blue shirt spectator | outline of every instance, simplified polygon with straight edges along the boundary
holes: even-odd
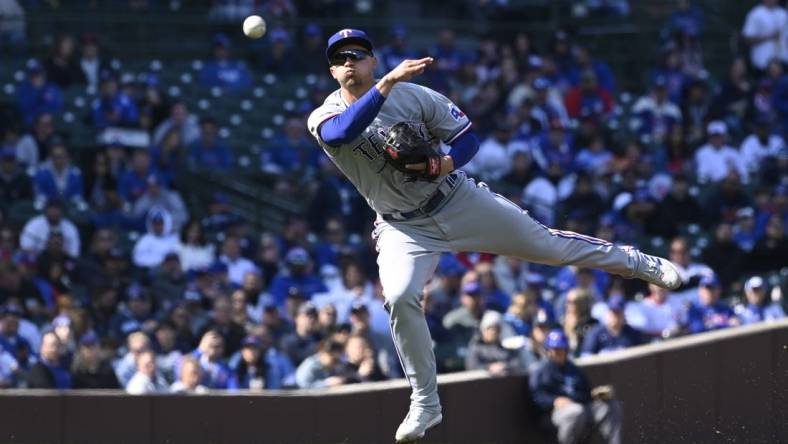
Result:
[[[407,33],[405,26],[396,26],[392,31],[392,41],[390,45],[385,46],[379,50],[377,57],[381,64],[379,68],[385,73],[397,67],[400,63],[406,59],[412,59],[417,58],[414,52],[406,46],[405,40]]]
[[[112,73],[106,70],[101,73],[100,96],[94,100],[91,106],[91,115],[94,128],[101,129],[111,126],[135,127],[139,125],[139,111],[133,99],[123,91],[119,90],[117,81]]]
[[[276,304],[283,306],[288,295],[297,294],[306,299],[311,299],[314,294],[328,291],[328,289],[321,279],[309,270],[311,263],[308,253],[303,249],[298,247],[289,251],[286,256],[285,261],[287,265],[288,273],[280,273],[273,278],[270,288],[270,292],[273,297]]]
[[[215,120],[211,118],[203,118],[200,123],[200,138],[189,147],[189,160],[192,166],[196,168],[217,171],[225,171],[232,167],[234,160],[230,148],[218,139],[218,126]]]
[[[61,111],[63,104],[62,91],[55,84],[48,82],[46,74],[40,63],[34,61],[29,64],[27,72],[27,80],[19,86],[16,97],[17,105],[22,116],[22,121],[26,126],[30,126],[38,116],[44,113],[56,114]]]
[[[533,400],[536,406],[545,413],[553,410],[555,400],[559,397],[566,397],[577,403],[584,404],[591,401],[591,388],[587,378],[582,371],[572,361],[567,359],[568,347],[568,340],[562,331],[554,330],[548,333],[545,345],[548,350],[563,350],[563,359],[550,358],[542,361],[530,372],[529,383]]]
[[[203,337],[198,348],[190,354],[198,360],[203,372],[203,377],[202,384],[210,389],[227,389],[231,376],[231,372],[229,368],[221,359],[224,348],[224,341],[221,335],[215,331],[207,331]],[[182,362],[178,362],[174,371],[176,380],[180,380],[180,373]]]
[[[669,100],[668,93],[668,79],[663,76],[659,76],[654,79],[653,89],[651,93],[640,98],[635,103],[632,110],[635,126],[641,135],[649,135],[656,142],[661,142],[666,139],[676,125],[680,124],[682,120],[681,111],[678,106]]]
[[[747,280],[744,287],[746,299],[746,303],[737,305],[735,309],[736,315],[741,319],[741,323],[745,325],[760,322],[781,319],[786,316],[781,306],[777,303],[768,303],[766,295],[766,285],[763,279],[759,276],[754,276]]]
[[[230,40],[225,34],[217,34],[213,40],[213,59],[205,63],[200,73],[200,81],[203,86],[208,87],[219,87],[228,92],[240,92],[248,89],[252,83],[252,77],[243,61],[235,60],[231,60],[229,50]]]
[[[29,388],[59,389],[61,390],[71,388],[71,376],[67,368],[63,363],[63,351],[65,348],[54,331],[50,331],[42,336],[40,351],[40,361],[31,367],[27,379]]]
[[[83,201],[83,181],[82,174],[79,168],[72,165],[67,151],[63,143],[57,143],[51,148],[50,159],[41,164],[34,178],[34,187],[37,200],[42,202],[54,199],[65,201]]]
[[[274,173],[288,173],[299,170],[308,172],[318,169],[318,155],[321,151],[316,148],[313,139],[306,134],[302,120],[294,117],[287,120],[284,127],[284,131],[275,137],[268,147],[262,152],[262,170]]]
[[[575,47],[575,57],[576,65],[569,72],[569,80],[572,86],[577,86],[581,84],[584,71],[589,70],[596,74],[598,85],[610,93],[616,92],[616,86],[613,72],[608,64],[602,60],[593,59],[588,49],[582,46]]]
[[[691,306],[688,313],[688,329],[690,333],[699,333],[714,330],[721,329],[741,324],[739,320],[729,306],[719,302],[719,298],[721,291],[721,287],[719,281],[716,276],[707,276],[701,278],[700,285],[698,288],[699,302]]]
[[[645,343],[644,339],[640,333],[626,323],[624,312],[626,301],[620,295],[612,295],[608,302],[608,311],[605,322],[592,327],[585,337],[581,349],[581,355],[588,355],[607,352],[639,345]]]
[[[134,202],[146,192],[148,184],[148,177],[157,173],[151,163],[150,154],[148,150],[144,149],[138,149],[134,151],[129,169],[122,174],[118,182],[118,191],[120,196],[126,201],[130,203]]]

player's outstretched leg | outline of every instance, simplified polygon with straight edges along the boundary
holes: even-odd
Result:
[[[396,230],[388,229],[383,232],[378,240],[379,255],[378,262],[381,282],[386,300],[386,307],[389,312],[392,335],[405,375],[412,389],[409,412],[397,430],[395,436],[396,442],[411,442],[424,436],[426,430],[442,421],[441,408],[437,390],[436,365],[432,342],[420,300],[423,287],[432,275],[437,265],[439,257],[438,253],[424,251],[402,233]]]
[[[583,267],[596,268],[628,278],[637,278],[670,289],[677,288],[682,282],[677,268],[669,260],[646,254],[632,247],[612,244],[606,241],[577,233],[552,229],[541,224],[515,204],[492,192],[484,184],[476,185],[471,181],[467,181],[448,205],[435,216],[440,222],[445,220],[452,247],[458,251],[479,251],[518,257],[531,262],[553,265],[577,265]]]

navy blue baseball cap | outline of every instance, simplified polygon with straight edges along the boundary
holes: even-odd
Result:
[[[339,46],[354,43],[362,46],[371,52],[373,49],[373,44],[365,32],[357,29],[342,29],[331,36],[328,40],[326,52],[327,61],[328,61]]]

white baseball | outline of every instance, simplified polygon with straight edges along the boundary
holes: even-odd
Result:
[[[262,37],[266,31],[266,24],[264,20],[260,16],[256,15],[251,15],[244,20],[243,25],[243,31],[246,36],[250,38],[255,39]]]

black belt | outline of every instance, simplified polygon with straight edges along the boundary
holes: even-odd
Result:
[[[428,201],[422,206],[412,211],[393,214],[383,214],[381,215],[384,220],[388,222],[409,220],[414,218],[428,215],[440,206],[447,194],[438,189]],[[450,191],[455,187],[458,181],[458,177],[453,173],[445,179]]]

